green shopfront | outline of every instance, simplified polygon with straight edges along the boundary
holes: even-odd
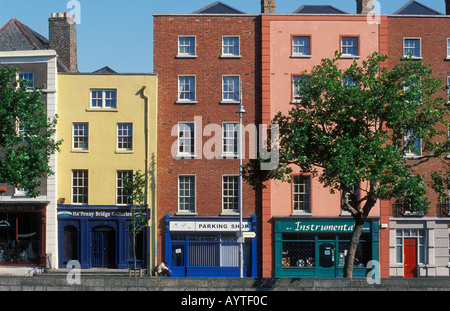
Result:
[[[348,251],[355,221],[351,218],[311,218],[274,217],[275,255],[275,277],[288,277],[336,278],[343,277],[345,257]],[[366,267],[369,261],[379,261],[379,218],[369,218],[365,224],[356,255],[353,277],[366,277],[368,271]]]

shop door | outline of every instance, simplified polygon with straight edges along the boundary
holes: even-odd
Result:
[[[185,277],[186,275],[186,266],[185,245],[183,244],[172,244],[171,259],[170,267],[169,268],[172,272],[172,276],[179,277]]]
[[[328,277],[332,278],[336,277],[336,271],[335,248],[335,243],[320,243],[318,246],[318,252],[319,256],[318,257],[319,261],[318,274],[319,277]]]
[[[98,227],[93,230],[92,235],[92,258],[93,262],[92,266],[94,267],[115,268],[115,232],[113,228],[104,226],[106,227]]]
[[[404,277],[406,278],[410,278],[417,277],[417,239],[415,238],[405,238],[404,241]]]

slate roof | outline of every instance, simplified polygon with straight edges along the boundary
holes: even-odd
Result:
[[[348,13],[334,7],[330,5],[303,5],[293,13],[296,14],[348,14]]]
[[[47,50],[49,46],[49,40],[26,25],[20,22],[17,19],[13,18],[0,29],[0,51],[16,51],[39,50]],[[69,72],[68,68],[58,59],[57,62],[58,72]]]
[[[194,12],[193,14],[245,14],[245,13],[219,1],[218,1],[214,3]]]
[[[113,74],[118,73],[109,67],[107,66],[106,66],[104,67],[93,72],[93,73],[100,74]]]
[[[441,13],[430,8],[416,1],[412,0],[407,3],[401,8],[393,14],[396,15],[442,15]]]

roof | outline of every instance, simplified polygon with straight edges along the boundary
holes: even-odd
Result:
[[[40,50],[48,48],[49,41],[44,37],[16,19],[12,18],[4,27],[0,29],[0,51],[10,51],[33,50]]]
[[[412,0],[407,3],[401,8],[393,14],[396,15],[442,15],[441,13],[430,8],[416,1]]]
[[[216,2],[211,4],[199,10],[194,12],[193,14],[245,14],[245,13],[234,8],[219,1]]]
[[[330,5],[303,5],[293,13],[296,14],[348,14],[348,13],[334,7]]]
[[[93,73],[104,74],[116,74],[117,72],[110,68],[111,67],[106,66],[104,67],[93,72]]]

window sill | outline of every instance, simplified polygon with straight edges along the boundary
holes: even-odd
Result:
[[[226,104],[233,105],[240,104],[240,101],[228,100],[223,100],[219,102],[221,103],[219,104]]]
[[[198,101],[194,101],[182,100],[178,100],[177,99],[176,104],[180,104],[193,105],[198,104]]]
[[[293,211],[290,216],[312,216],[312,213],[309,211]]]
[[[356,55],[341,55],[340,59],[360,59],[361,57],[362,56]]]
[[[448,56],[444,59],[447,61],[450,61],[450,56]]]
[[[239,155],[237,154],[222,154],[218,157],[221,159],[239,159]]]
[[[118,112],[118,109],[110,108],[90,108],[86,109],[86,112]]]
[[[174,58],[181,59],[195,59],[199,57],[196,55],[176,55],[176,57]]]
[[[414,160],[423,158],[422,157],[422,155],[406,154],[408,155],[404,155],[405,160],[406,159],[409,159]]]
[[[198,213],[197,212],[183,211],[179,211],[174,214],[177,216],[198,216]]]
[[[290,58],[312,58],[312,55],[294,55],[296,54],[292,55],[291,54]]]
[[[132,154],[135,152],[132,150],[115,150],[115,154]]]
[[[409,59],[409,55],[403,55],[403,58],[406,60],[410,60],[408,59],[415,60],[423,60],[423,57],[419,57],[413,56],[410,58]]]
[[[220,216],[239,216],[239,212],[237,211],[224,211],[226,212],[222,212],[221,211]]]
[[[174,159],[178,160],[185,159],[198,159],[199,157],[199,156],[195,154],[193,155],[182,155],[178,154],[174,156]]]
[[[240,55],[222,55],[218,58],[223,59],[239,59],[243,57]]]
[[[73,149],[69,152],[74,153],[89,153],[89,150],[81,150]]]

